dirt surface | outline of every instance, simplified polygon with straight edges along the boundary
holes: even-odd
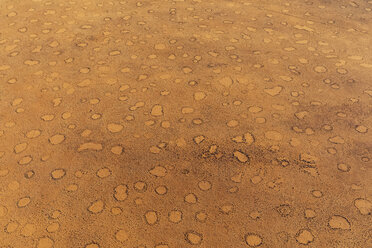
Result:
[[[372,248],[372,176],[371,172],[372,130],[372,1],[320,0],[306,1],[202,0],[82,1],[54,0],[0,0],[0,248],[175,248],[202,247],[209,248],[285,247]]]

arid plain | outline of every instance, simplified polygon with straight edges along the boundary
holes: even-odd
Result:
[[[0,248],[246,248],[250,247],[283,248],[309,247],[318,248],[372,248],[372,129],[372,1],[284,0],[128,0],[124,1],[94,0],[0,0]]]

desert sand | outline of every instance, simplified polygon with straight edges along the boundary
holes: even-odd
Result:
[[[0,248],[233,248],[264,247],[363,248],[372,247],[372,174],[371,169],[372,129],[372,1],[284,0],[114,0],[0,0]]]

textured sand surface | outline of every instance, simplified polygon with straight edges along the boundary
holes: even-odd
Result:
[[[0,0],[0,248],[204,248],[287,247],[372,248],[372,154],[372,1],[284,0],[114,0]]]

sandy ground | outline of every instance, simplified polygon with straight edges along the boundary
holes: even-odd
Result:
[[[283,0],[146,0],[138,1],[74,0],[0,0],[0,247],[5,248],[205,248],[286,247],[372,248],[372,175],[371,171],[372,131],[372,1]]]

